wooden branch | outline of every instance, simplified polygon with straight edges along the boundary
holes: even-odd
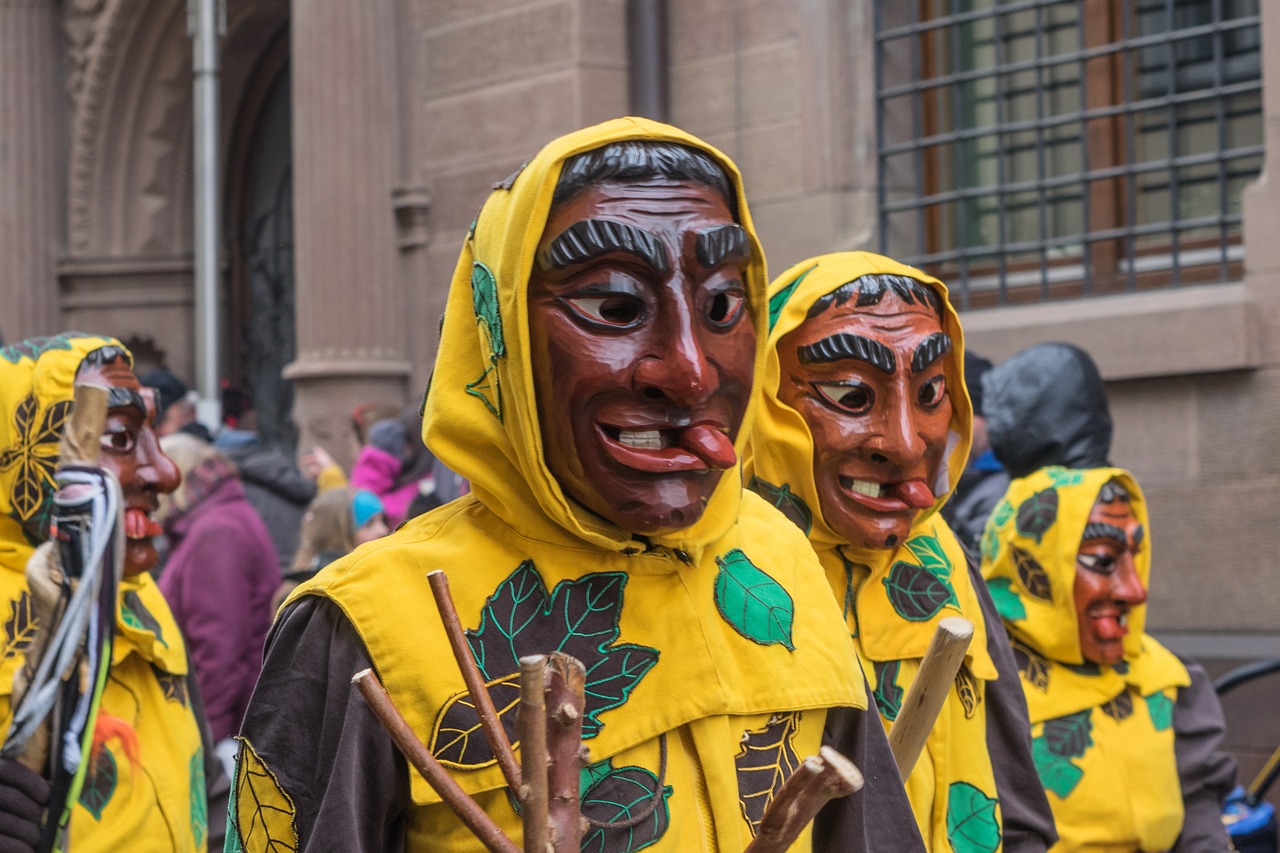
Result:
[[[951,689],[973,635],[974,628],[972,623],[960,617],[949,617],[941,620],[903,701],[897,718],[889,735],[889,743],[903,780],[909,776]]]
[[[547,711],[546,747],[548,764],[549,816],[552,850],[556,853],[578,853],[585,828],[580,812],[580,771],[584,765],[581,738],[584,701],[585,670],[581,662],[565,653],[554,652],[548,656],[546,705]]]
[[[422,744],[398,710],[387,692],[371,669],[365,669],[354,676],[351,681],[357,685],[371,709],[406,758],[490,853],[521,853],[520,849],[502,831],[471,797],[461,789],[426,746]]]
[[[850,795],[862,788],[864,781],[861,773],[853,763],[831,747],[823,746],[819,755],[806,758],[797,769],[785,782],[765,811],[756,837],[746,849],[745,853],[785,853],[819,812],[830,800]]]
[[[521,789],[521,770],[484,680],[475,662],[451,596],[447,577],[443,571],[438,570],[428,573],[427,577],[454,655],[464,680],[468,693],[477,712],[486,738],[511,791],[518,793]]]
[[[545,702],[548,673],[546,657],[540,655],[520,658],[520,702],[518,719],[521,750],[523,784],[518,792],[522,810],[524,853],[551,853],[550,828],[548,820],[549,791],[548,787],[547,718]]]

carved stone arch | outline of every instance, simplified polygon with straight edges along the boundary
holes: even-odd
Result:
[[[74,99],[69,168],[68,241],[72,257],[176,257],[191,252],[191,45],[186,30],[185,4],[165,0],[107,0],[100,9]]]

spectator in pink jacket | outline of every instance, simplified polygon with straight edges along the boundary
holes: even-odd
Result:
[[[158,583],[186,640],[215,742],[236,734],[260,669],[264,641],[273,614],[268,606],[281,578],[273,542],[261,518],[247,500],[233,463],[210,445],[189,435],[177,433],[163,437],[160,445],[182,472],[182,484],[164,509],[164,527],[171,546],[169,559]]]
[[[366,489],[374,493],[381,499],[389,525],[393,529],[405,520],[408,507],[424,488],[429,492],[434,484],[432,473],[434,458],[423,444],[421,437],[421,419],[416,410],[410,409],[399,417],[379,420],[369,427],[366,444],[362,448],[351,473],[350,484],[353,488]]]

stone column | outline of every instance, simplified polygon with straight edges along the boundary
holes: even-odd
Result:
[[[58,118],[67,103],[60,84],[56,0],[0,0],[0,129],[0,334],[8,344],[26,337],[60,332],[56,262],[59,240],[59,157]]]
[[[396,186],[398,130],[391,57],[396,40],[388,0],[293,0],[291,21],[296,277],[298,356],[283,374],[295,383],[295,419],[299,426],[302,449],[319,442],[342,461],[349,462],[348,415],[358,403],[405,403],[410,366],[406,357],[407,322],[397,267],[397,228],[391,191]]]

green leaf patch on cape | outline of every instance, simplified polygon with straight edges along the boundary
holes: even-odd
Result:
[[[794,617],[794,603],[789,593],[778,582],[754,565],[741,549],[732,549],[725,556],[715,558],[719,568],[714,587],[715,604],[722,617],[742,636],[761,645],[779,644],[793,651],[792,632]]]

